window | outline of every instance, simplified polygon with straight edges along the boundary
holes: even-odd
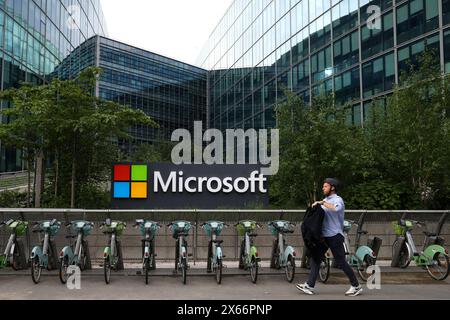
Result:
[[[393,85],[395,81],[394,60],[394,53],[389,54],[384,56],[368,62],[363,65],[362,73],[363,75],[363,92],[364,98],[367,98],[385,91],[392,89]]]
[[[316,20],[310,24],[310,39],[311,53],[317,50],[325,45],[330,42],[331,38],[331,31],[330,12],[327,12]]]
[[[438,28],[439,24],[438,13],[438,0],[412,0],[399,7],[397,11],[397,30],[398,42],[401,43],[411,39],[420,35]]]
[[[399,71],[408,71],[410,64],[414,66],[418,64],[418,59],[419,57],[425,49],[425,48],[429,50],[434,56],[437,64],[439,64],[439,35],[435,34],[424,39],[419,40],[407,46],[403,47],[398,50],[398,63]]]
[[[309,85],[309,61],[308,59],[304,61],[293,67],[292,71],[293,77],[293,88],[294,92],[302,91],[302,90],[306,89]]]
[[[334,81],[335,87],[336,100],[340,103],[344,103],[351,100],[359,100],[360,96],[360,83],[359,68],[354,68],[354,69],[347,71],[340,75],[336,76]]]
[[[446,30],[444,34],[444,39],[445,65],[445,71],[446,73],[450,73],[450,30]]]
[[[388,13],[383,16],[381,22],[381,30],[377,29],[369,29],[366,25],[362,26],[361,31],[361,44],[362,56],[363,60],[368,58],[382,51],[389,49],[393,47],[393,13]]]
[[[442,0],[442,4],[443,20],[444,25],[450,23],[450,0]]]
[[[334,43],[334,58],[335,72],[339,73],[340,72],[358,62],[359,56],[359,46],[358,31],[356,31],[344,37]]]
[[[357,1],[351,0],[344,0],[341,2],[332,9],[332,16],[333,36],[337,37],[356,27],[358,20],[358,6]]]
[[[331,60],[331,47],[328,47],[311,56],[311,74],[313,83],[319,81],[332,75]]]
[[[308,56],[309,50],[308,28],[305,28],[292,38],[292,63],[295,64],[303,59]]]

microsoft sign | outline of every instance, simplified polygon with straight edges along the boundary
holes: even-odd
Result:
[[[113,209],[171,209],[194,208],[204,209],[227,208],[242,208],[258,204],[264,206],[268,205],[267,177],[261,174],[261,166],[248,164],[228,165],[183,164],[179,165],[168,163],[157,163],[141,164],[121,163],[113,165],[111,192]]]

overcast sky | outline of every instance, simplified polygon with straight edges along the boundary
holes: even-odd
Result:
[[[194,64],[201,49],[211,33],[232,2],[231,0],[114,0],[101,0],[102,5],[110,37],[134,46],[185,62]]]

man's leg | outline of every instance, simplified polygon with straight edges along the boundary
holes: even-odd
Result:
[[[312,252],[311,256],[309,260],[311,269],[308,278],[307,283],[310,287],[314,288],[319,274],[320,265],[322,260],[322,258],[328,249],[325,244],[322,244],[315,248]]]
[[[341,268],[349,279],[353,287],[358,287],[359,283],[353,270],[346,261],[345,256],[345,252],[343,244],[344,242],[344,237],[338,233],[338,235],[324,239],[331,250],[334,258],[338,267]]]

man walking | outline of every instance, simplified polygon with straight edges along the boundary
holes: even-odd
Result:
[[[362,293],[363,290],[358,281],[353,270],[346,261],[344,246],[344,237],[343,233],[344,217],[344,212],[345,208],[343,199],[337,195],[338,181],[332,178],[327,178],[324,182],[322,190],[325,197],[324,201],[317,201],[311,206],[321,205],[325,213],[322,228],[322,236],[325,243],[330,249],[338,267],[341,268],[349,279],[351,287],[344,295],[351,296],[356,296]],[[324,246],[310,253],[311,254],[310,264],[311,268],[308,280],[303,284],[297,284],[296,288],[306,294],[313,295],[315,285],[319,272],[319,268],[322,258],[328,249]]]

